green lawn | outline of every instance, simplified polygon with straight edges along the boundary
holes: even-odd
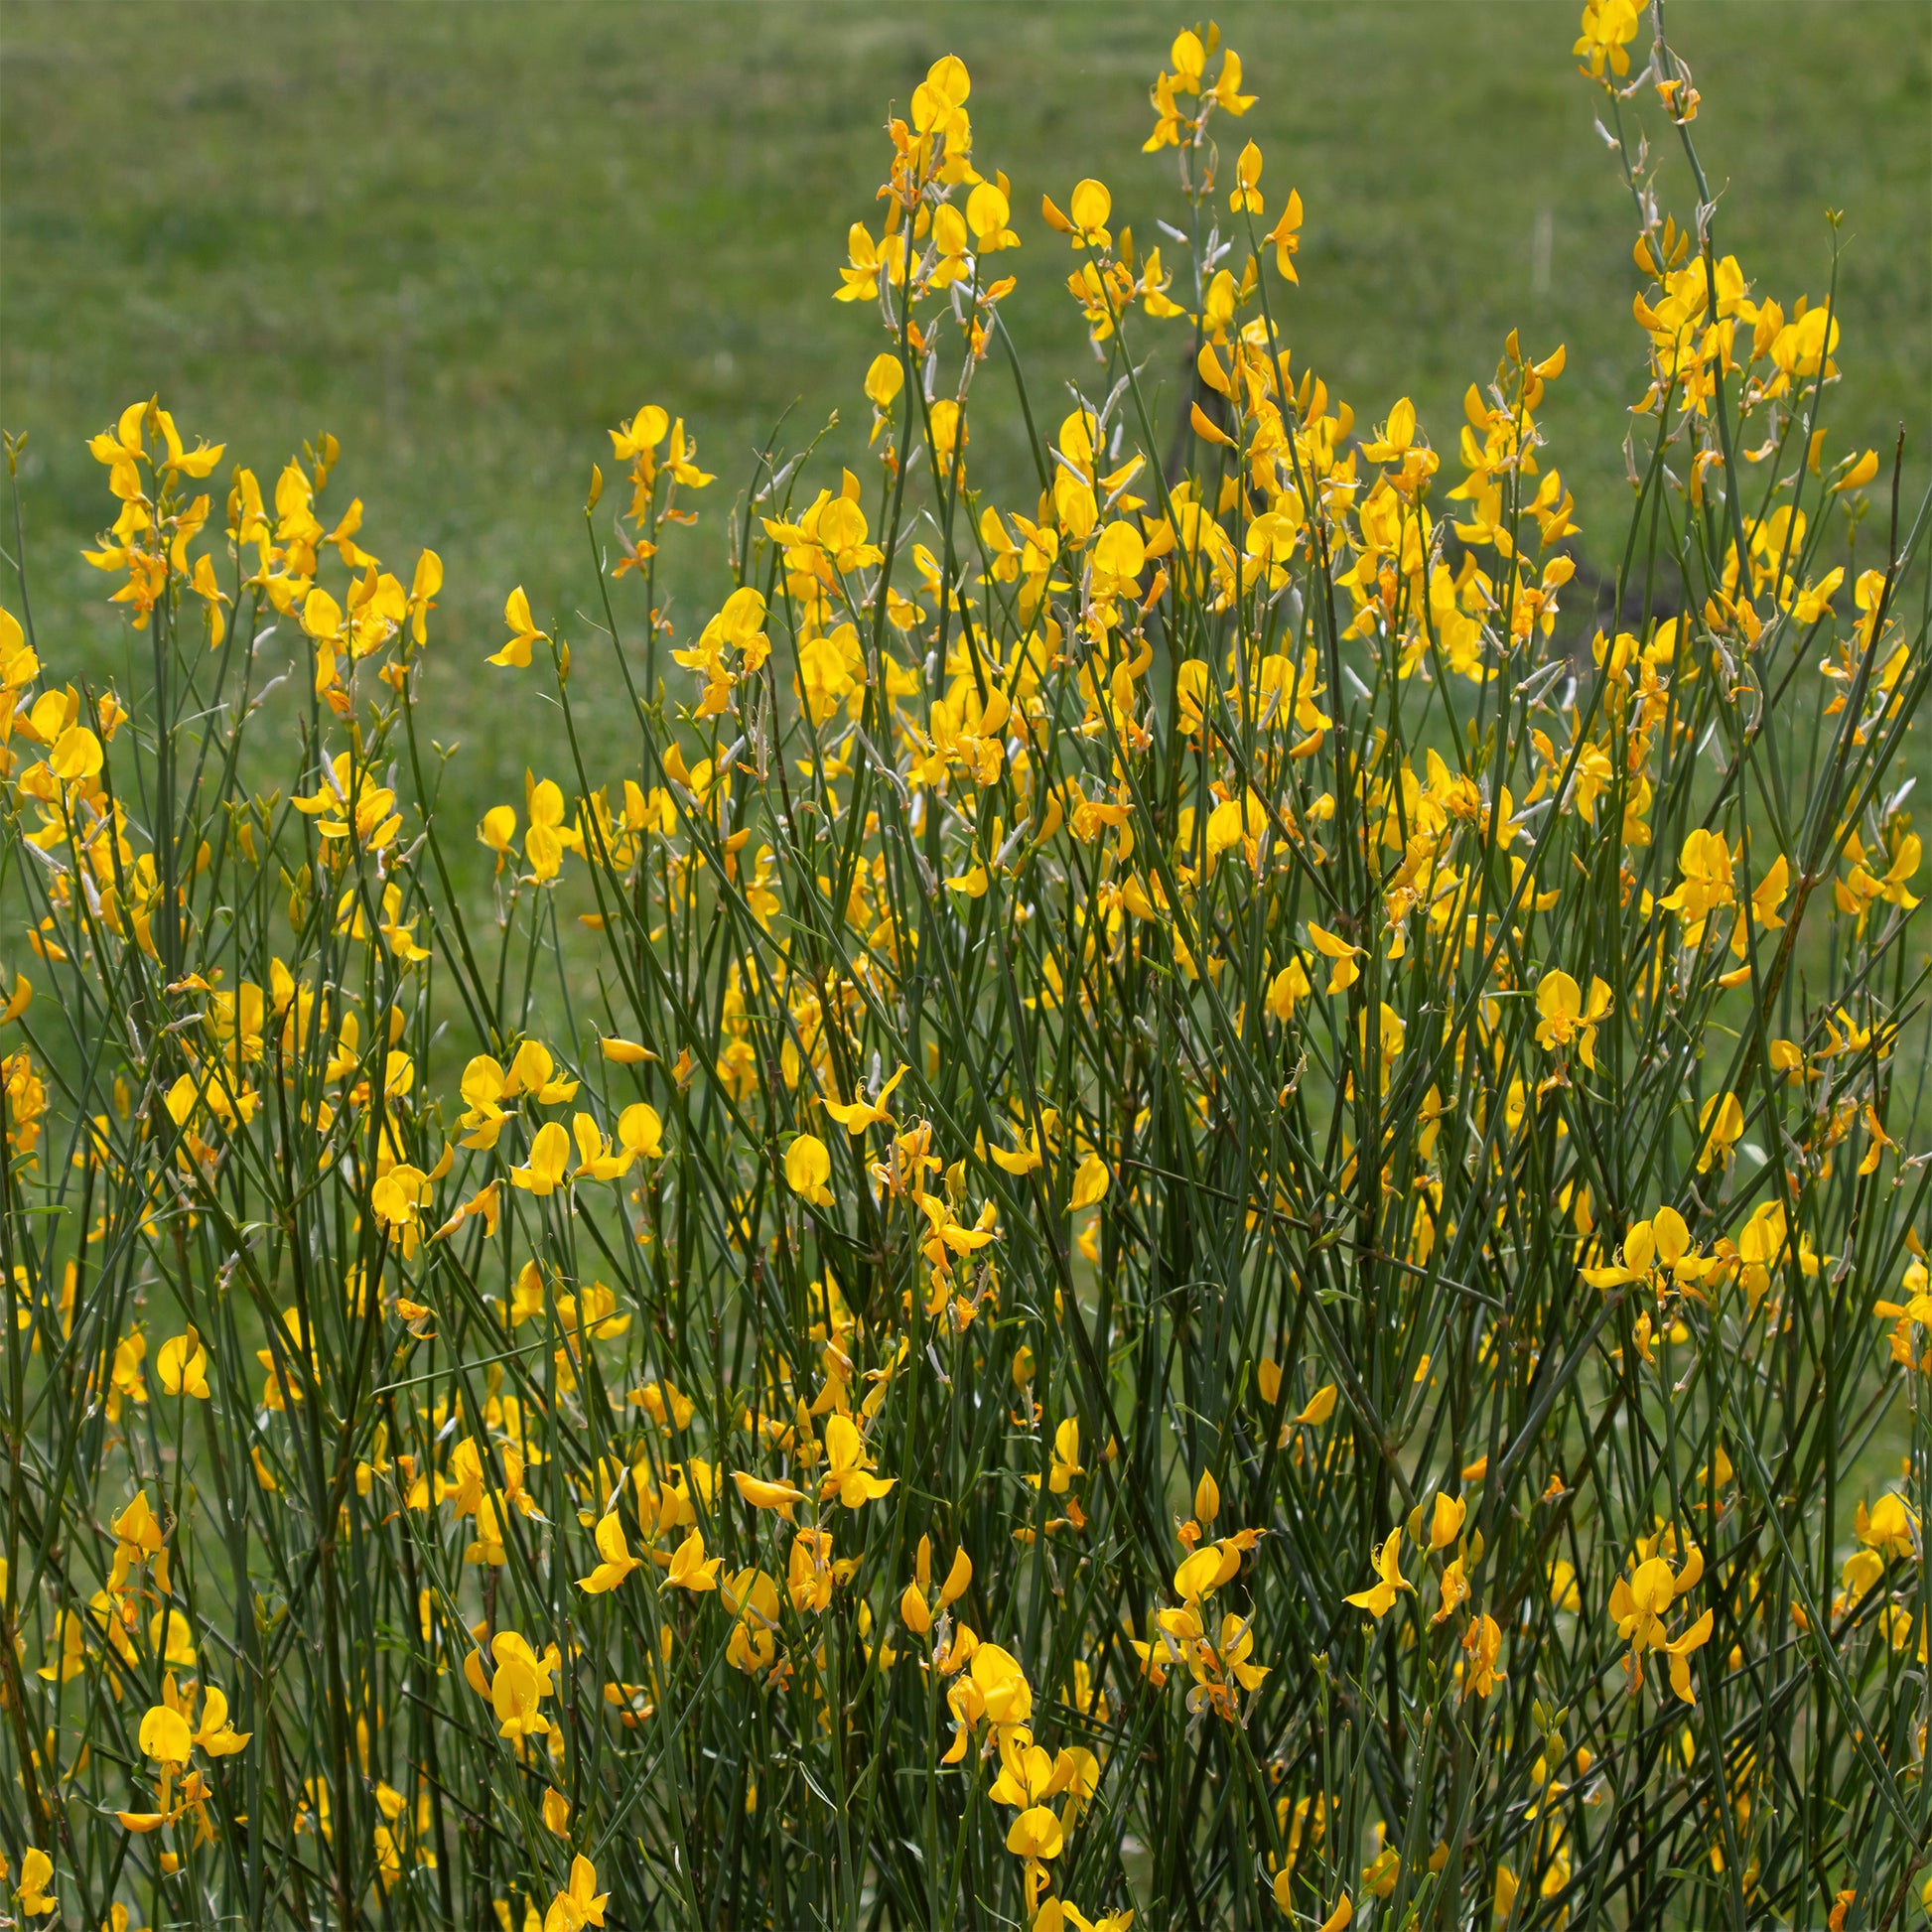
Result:
[[[649,398],[684,412],[720,481],[669,579],[687,616],[716,586],[722,513],[759,438],[788,404],[801,432],[837,408],[863,422],[857,379],[876,346],[874,318],[830,301],[848,222],[872,215],[887,111],[947,49],[971,66],[978,156],[1014,178],[1021,289],[1010,310],[1038,393],[1084,366],[1083,330],[1061,287],[1068,257],[1037,216],[1038,195],[1100,172],[1140,233],[1173,207],[1168,167],[1138,153],[1151,118],[1145,90],[1180,15],[1135,5],[805,6],[57,4],[10,0],[0,18],[0,423],[31,433],[26,509],[51,661],[115,662],[102,583],[73,553],[109,516],[102,476],[80,442],[124,401],[158,387],[184,423],[266,473],[324,428],[345,448],[336,497],[367,501],[366,543],[402,569],[425,542],[446,558],[438,713],[472,737],[459,785],[481,797],[520,779],[529,734],[492,745],[476,662],[497,639],[504,591],[523,581],[542,620],[588,599],[579,505],[605,427]],[[1294,184],[1308,207],[1291,345],[1370,420],[1411,392],[1440,445],[1453,443],[1463,387],[1490,374],[1507,328],[1572,351],[1546,423],[1584,511],[1586,554],[1610,554],[1621,522],[1623,407],[1639,390],[1629,207],[1571,58],[1572,4],[1359,4],[1229,8],[1222,25],[1244,56],[1272,208]],[[1673,1],[1670,20],[1708,102],[1697,129],[1720,205],[1721,239],[1769,293],[1822,295],[1830,269],[1827,206],[1846,209],[1839,440],[1888,444],[1902,418],[1920,451],[1932,414],[1932,12],[1915,0]],[[1018,442],[982,419],[974,455],[990,487],[1019,484]],[[1154,362],[1172,393],[1179,337]]]

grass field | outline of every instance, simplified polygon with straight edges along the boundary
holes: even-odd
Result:
[[[876,326],[829,299],[849,222],[872,215],[880,119],[946,49],[970,62],[980,152],[1014,180],[1021,287],[1009,315],[1033,367],[1074,376],[1090,363],[1037,198],[1070,189],[1074,153],[1135,154],[1147,122],[1146,82],[1181,16],[1151,7],[621,7],[601,4],[284,7],[9,3],[0,28],[0,423],[31,434],[26,495],[42,605],[105,667],[120,656],[100,580],[74,553],[110,518],[82,439],[130,398],[159,387],[182,421],[265,474],[326,428],[346,452],[335,494],[366,500],[365,541],[389,562],[432,544],[448,566],[437,667],[459,688],[496,637],[504,593],[521,581],[544,618],[574,610],[589,585],[576,506],[607,427],[651,398],[685,414],[719,483],[666,571],[686,617],[721,581],[723,510],[776,417],[800,440],[839,408],[854,422]],[[1621,410],[1639,391],[1640,333],[1628,322],[1630,209],[1565,55],[1576,28],[1570,5],[1374,3],[1228,9],[1259,104],[1246,123],[1308,207],[1292,347],[1370,419],[1409,392],[1440,445],[1453,443],[1465,386],[1488,379],[1507,329],[1571,347],[1570,372],[1548,414],[1555,456],[1579,496],[1587,557],[1622,524]],[[1887,448],[1901,419],[1921,448],[1932,404],[1932,14],[1907,0],[1736,5],[1698,0],[1671,13],[1714,110],[1698,124],[1725,243],[1767,291],[1822,296],[1831,272],[1827,207],[1843,207],[1847,389],[1834,408],[1841,434]],[[521,781],[521,761],[471,740],[452,780],[484,802]],[[1169,207],[1165,171],[1142,159],[1111,185],[1141,231]],[[981,481],[1018,490],[1020,448],[987,425]],[[444,716],[470,711],[462,687],[437,700]]]

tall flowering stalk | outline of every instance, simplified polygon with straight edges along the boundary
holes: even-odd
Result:
[[[1134,234],[1102,179],[1048,185],[1039,209],[1094,360],[1064,405],[1030,391],[1006,325],[1021,194],[974,145],[967,68],[947,57],[915,88],[834,291],[871,342],[864,475],[769,446],[724,520],[734,587],[693,630],[659,607],[655,558],[712,484],[685,420],[653,403],[617,428],[586,506],[595,620],[504,604],[501,730],[528,732],[525,793],[457,825],[420,684],[444,573],[434,553],[386,569],[331,486],[333,440],[263,481],[137,401],[92,442],[117,517],[93,553],[139,641],[126,688],[68,683],[22,577],[0,627],[5,755],[5,1323],[0,1824],[13,1916],[93,1925],[1035,1927],[1898,1924],[1917,1911],[1932,1840],[1925,1781],[1928,1282],[1908,732],[1927,683],[1925,513],[1900,504],[1897,460],[1831,446],[1835,303],[1759,289],[1720,241],[1688,67],[1627,0],[1590,0],[1576,47],[1635,207],[1630,522],[1592,599],[1542,417],[1565,352],[1515,336],[1440,443],[1403,399],[1363,420],[1292,351],[1303,204],[1238,126],[1254,98],[1212,27],[1174,39],[1147,150],[1178,168],[1177,219]],[[990,411],[1017,417],[1035,475],[1008,500],[981,485],[973,432]],[[635,720],[627,768],[590,769],[577,725],[588,702]],[[1698,185],[1688,223],[1661,206],[1667,150]]]

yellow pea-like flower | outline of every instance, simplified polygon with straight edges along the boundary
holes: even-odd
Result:
[[[191,1325],[184,1334],[173,1337],[163,1342],[157,1356],[157,1375],[165,1392],[171,1395],[184,1395],[203,1400],[208,1400],[210,1393],[207,1377],[208,1357],[196,1329]]]
[[[527,1164],[511,1168],[510,1176],[513,1185],[540,1198],[547,1196],[565,1185],[571,1150],[570,1137],[560,1123],[550,1122],[543,1125],[533,1138]]]
[[[519,585],[509,593],[504,606],[504,621],[511,633],[509,639],[485,660],[494,665],[517,668],[528,668],[531,648],[536,642],[549,640],[548,634],[535,626],[526,593]]]
[[[785,1175],[787,1184],[793,1192],[819,1206],[831,1207],[833,1198],[828,1182],[831,1169],[829,1152],[824,1143],[813,1135],[797,1135],[785,1154]]]
[[[139,1731],[139,1745],[145,1754],[161,1763],[178,1767],[187,1764],[192,1751],[193,1733],[187,1719],[178,1711],[167,1706],[154,1706],[144,1715]]]

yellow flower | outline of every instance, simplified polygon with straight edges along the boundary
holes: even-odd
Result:
[[[901,1621],[915,1634],[925,1635],[932,1626],[932,1612],[928,1595],[931,1584],[931,1550],[929,1537],[922,1535],[916,1552],[914,1578],[905,1587],[899,1600]],[[939,1604],[943,1609],[962,1596],[970,1586],[973,1570],[970,1559],[963,1548],[956,1552],[948,1574],[941,1587]]]
[[[543,1932],[579,1932],[586,1925],[602,1927],[605,1923],[604,1912],[610,1894],[597,1892],[597,1871],[591,1861],[580,1855],[573,1857],[569,1884],[555,1894],[543,1920]]]
[[[588,1593],[604,1593],[616,1588],[632,1571],[640,1567],[643,1560],[630,1555],[620,1516],[613,1512],[602,1517],[596,1526],[595,1541],[601,1560],[588,1577],[579,1580],[579,1587]]]
[[[1724,833],[1697,827],[1685,837],[1680,855],[1681,881],[1671,894],[1657,901],[1658,905],[1676,912],[1684,924],[1683,943],[1694,948],[1701,942],[1705,921],[1712,910],[1734,903],[1732,858]]]
[[[1037,1892],[1045,1875],[1039,1868],[1047,1859],[1056,1859],[1067,1840],[1050,1805],[1030,1805],[1007,1829],[1007,1850],[1026,1862],[1026,1908],[1031,1915],[1037,1904]]]
[[[1359,968],[1355,962],[1364,955],[1364,951],[1311,920],[1308,927],[1310,935],[1318,952],[1334,961],[1326,992],[1330,994],[1344,991],[1360,977]]]
[[[1252,1619],[1228,1612],[1223,1614],[1218,1638],[1219,1664],[1243,1690],[1257,1690],[1272,1668],[1249,1663],[1254,1647]]]
[[[1884,1557],[1912,1561],[1915,1556],[1915,1539],[1918,1526],[1916,1515],[1896,1491],[1887,1491],[1868,1511],[1863,1499],[1856,1507],[1854,1529],[1860,1542]]]
[[[697,1592],[713,1590],[718,1587],[718,1575],[723,1563],[723,1558],[706,1559],[702,1531],[694,1527],[672,1554],[665,1585]]]
[[[1069,199],[1070,222],[1064,216],[1057,222],[1050,203],[1042,204],[1049,223],[1068,233],[1074,247],[1110,248],[1112,237],[1107,225],[1111,212],[1111,194],[1104,184],[1088,177],[1077,183]]]
[[[514,1186],[530,1192],[540,1198],[547,1196],[565,1184],[570,1153],[570,1138],[560,1123],[550,1122],[540,1127],[532,1141],[528,1164],[510,1169],[510,1178]]]
[[[1212,87],[1209,91],[1211,97],[1225,112],[1237,118],[1245,114],[1257,97],[1239,93],[1242,77],[1242,64],[1235,50],[1229,49],[1224,53],[1222,67]]]
[[[787,1481],[772,1481],[756,1478],[743,1471],[734,1471],[734,1480],[742,1498],[753,1508],[774,1510],[786,1521],[792,1521],[792,1511],[796,1504],[805,1499],[804,1493]]]
[[[1105,1196],[1111,1184],[1111,1171],[1098,1153],[1088,1152],[1076,1173],[1069,1205],[1071,1212],[1093,1205]]]
[[[1495,1668],[1502,1639],[1500,1627],[1492,1616],[1484,1613],[1473,1618],[1461,1642],[1465,1653],[1461,1690],[1463,1698],[1473,1694],[1486,1700],[1504,1678],[1504,1673]]]
[[[892,1124],[892,1115],[885,1105],[909,1068],[902,1062],[870,1101],[862,1095],[849,1103],[841,1103],[829,1098],[823,1103],[827,1114],[846,1129],[850,1137],[860,1138],[872,1124]],[[826,1172],[829,1173],[829,1157]]]
[[[1428,1542],[1429,1549],[1433,1552],[1442,1550],[1454,1543],[1460,1533],[1467,1514],[1466,1498],[1449,1498],[1445,1492],[1438,1492],[1434,1499]]]
[[[1337,1398],[1337,1385],[1327,1384],[1317,1391],[1306,1406],[1291,1420],[1294,1426],[1319,1426],[1329,1420],[1335,1409]]]
[[[194,1741],[211,1756],[233,1755],[243,1749],[253,1734],[235,1731],[229,1724],[227,1698],[217,1687],[210,1685],[205,1691],[202,1721],[194,1735]]]
[[[166,1664],[193,1667],[197,1661],[197,1651],[189,1618],[179,1609],[171,1608],[157,1613],[150,1619],[149,1632],[151,1645]]]
[[[1299,249],[1299,231],[1304,218],[1304,207],[1299,192],[1292,190],[1282,213],[1275,226],[1264,239],[1275,247],[1277,272],[1290,283],[1299,283],[1299,277],[1292,259]]]
[[[848,230],[848,266],[840,268],[841,286],[834,294],[834,299],[843,302],[870,301],[878,298],[880,275],[884,274],[892,287],[901,286],[904,278],[905,243],[897,236],[888,235],[883,244],[875,244],[865,224],[854,222]]]
[[[825,1436],[828,1469],[820,1484],[821,1501],[835,1497],[846,1509],[857,1510],[866,1502],[889,1494],[897,1478],[882,1478],[871,1472],[875,1467],[857,1428],[848,1417],[836,1413],[827,1420]]]
[[[490,1651],[497,1668],[489,1680],[486,1692],[499,1725],[499,1735],[515,1744],[530,1736],[547,1735],[551,1727],[540,1710],[541,1701],[553,1695],[552,1675],[562,1660],[554,1643],[540,1658],[519,1633],[505,1630],[495,1635]],[[474,1685],[478,1682],[466,1666],[466,1674]]]
[[[966,204],[966,221],[973,231],[975,246],[983,254],[1021,246],[1017,233],[1007,225],[1010,218],[1010,199],[1002,176],[1000,185],[983,181],[972,189]]]
[[[426,549],[420,553],[412,578],[412,584],[406,608],[409,616],[414,642],[420,647],[426,642],[426,621],[428,613],[435,608],[435,598],[443,587],[444,573],[442,561],[437,552]]]
[[[535,628],[527,596],[519,585],[509,595],[504,606],[504,621],[512,634],[498,651],[489,655],[486,661],[494,665],[526,669],[530,663],[531,646],[538,641],[548,641],[548,633]]]
[[[103,767],[104,756],[99,739],[83,725],[69,726],[55,742],[48,762],[55,775],[66,783],[80,783],[96,775]]]
[[[1675,1601],[1689,1593],[1703,1578],[1702,1550],[1692,1544],[1680,1569],[1674,1573],[1664,1556],[1653,1554],[1636,1564],[1628,1578],[1618,1577],[1607,1606],[1620,1636],[1630,1644],[1629,1667],[1633,1690],[1642,1682],[1642,1659],[1648,1651],[1664,1650],[1673,1691],[1683,1702],[1696,1703],[1689,1671],[1689,1657],[1711,1637],[1716,1619],[1709,1608],[1673,1640],[1668,1633],[1666,1619]]]
[[[769,1667],[776,1659],[775,1635],[780,1605],[775,1582],[762,1571],[747,1567],[721,1585],[721,1602],[737,1619],[727,1646],[727,1661],[749,1676]]]
[[[790,1189],[819,1207],[830,1207],[833,1203],[833,1196],[827,1183],[830,1173],[830,1155],[823,1142],[813,1135],[799,1135],[790,1144],[785,1157],[785,1177]]]
[[[371,1190],[370,1204],[376,1218],[387,1230],[407,1229],[416,1222],[419,1207],[429,1203],[433,1192],[427,1174],[413,1166],[399,1163],[376,1180]]]
[[[594,1116],[580,1112],[573,1116],[572,1130],[581,1159],[574,1178],[605,1180],[620,1177],[628,1171],[635,1157],[634,1151],[619,1143],[617,1147],[600,1131]]]
[[[657,1056],[640,1043],[617,1036],[605,1036],[600,1039],[600,1050],[604,1058],[617,1064],[631,1065],[646,1063],[654,1060]]]
[[[175,1709],[164,1705],[151,1707],[142,1720],[139,1732],[139,1743],[143,1753],[166,1765],[185,1766],[190,1758],[193,1742],[193,1732],[185,1717]]]
[[[1363,1608],[1378,1620],[1394,1605],[1399,1591],[1413,1591],[1413,1586],[1402,1578],[1399,1567],[1401,1531],[1398,1527],[1390,1532],[1375,1559],[1378,1581],[1364,1590],[1347,1595],[1344,1600],[1351,1605]]]
[[[54,1862],[46,1853],[30,1845],[23,1854],[20,1883],[14,1893],[24,1913],[36,1916],[51,1913],[58,1909],[58,1898],[49,1888],[55,1873]]]
[[[647,1159],[656,1159],[662,1156],[662,1123],[654,1108],[645,1103],[633,1103],[622,1111],[618,1122],[618,1138],[621,1144],[633,1155]]]
[[[888,409],[903,387],[903,368],[898,355],[881,351],[870,364],[864,382],[864,392],[879,411]]]
[[[196,1329],[191,1325],[184,1334],[173,1337],[163,1343],[157,1356],[157,1373],[165,1393],[208,1400],[210,1393],[207,1377],[208,1357]]]
[[[1322,1921],[1317,1932],[1345,1932],[1353,1918],[1352,1902],[1348,1893],[1343,1892],[1334,1908]],[[1289,1864],[1279,1871],[1274,1882],[1274,1895],[1279,1908],[1285,1913],[1291,1912],[1293,1865]]]
[[[1210,1471],[1204,1470],[1197,1481],[1193,1504],[1195,1521],[1204,1529],[1211,1526],[1219,1513],[1221,1498],[1218,1484]]]
[[[1074,1477],[1084,1473],[1080,1460],[1080,1429],[1077,1417],[1067,1417],[1059,1424],[1055,1431],[1048,1484],[1051,1494],[1066,1494]]]
[[[1537,987],[1536,1002],[1541,1019],[1535,1034],[1539,1043],[1550,1051],[1576,1040],[1580,1057],[1587,1068],[1595,1070],[1593,1051],[1597,1024],[1611,1012],[1612,1000],[1608,984],[1593,975],[1587,1006],[1576,980],[1566,972],[1554,969],[1543,976]]]
[[[1176,728],[1182,735],[1191,737],[1200,730],[1212,687],[1212,678],[1209,666],[1199,658],[1187,658],[1177,667],[1175,688]]]
[[[834,1577],[831,1556],[832,1540],[828,1531],[807,1528],[796,1533],[789,1548],[787,1564],[787,1592],[794,1607],[801,1613],[822,1611],[830,1602]]]
[[[1620,77],[1629,71],[1629,58],[1625,49],[1638,32],[1637,0],[1587,0],[1582,12],[1582,34],[1572,50],[1575,55],[1587,58],[1587,65],[1579,70],[1608,84],[1605,71]]]
[[[513,807],[505,804],[492,807],[485,812],[479,826],[478,839],[497,855],[496,871],[499,875],[511,852],[516,828],[516,814]]]
[[[1192,1606],[1222,1587],[1239,1573],[1241,1551],[1231,1538],[1220,1543],[1204,1545],[1185,1558],[1173,1574],[1173,1589],[1185,1604]]]
[[[1729,1168],[1735,1144],[1743,1132],[1744,1118],[1739,1101],[1732,1092],[1706,1099],[1699,1115],[1700,1151],[1697,1165],[1699,1173],[1707,1173],[1715,1161],[1725,1170]]]
[[[926,1598],[917,1582],[907,1582],[899,1600],[899,1617],[908,1630],[918,1635],[925,1635],[932,1626],[932,1614]]]
[[[1236,163],[1237,184],[1230,198],[1230,207],[1237,212],[1248,210],[1258,217],[1263,214],[1263,199],[1257,187],[1264,167],[1264,159],[1257,144],[1251,140],[1241,150]]]

